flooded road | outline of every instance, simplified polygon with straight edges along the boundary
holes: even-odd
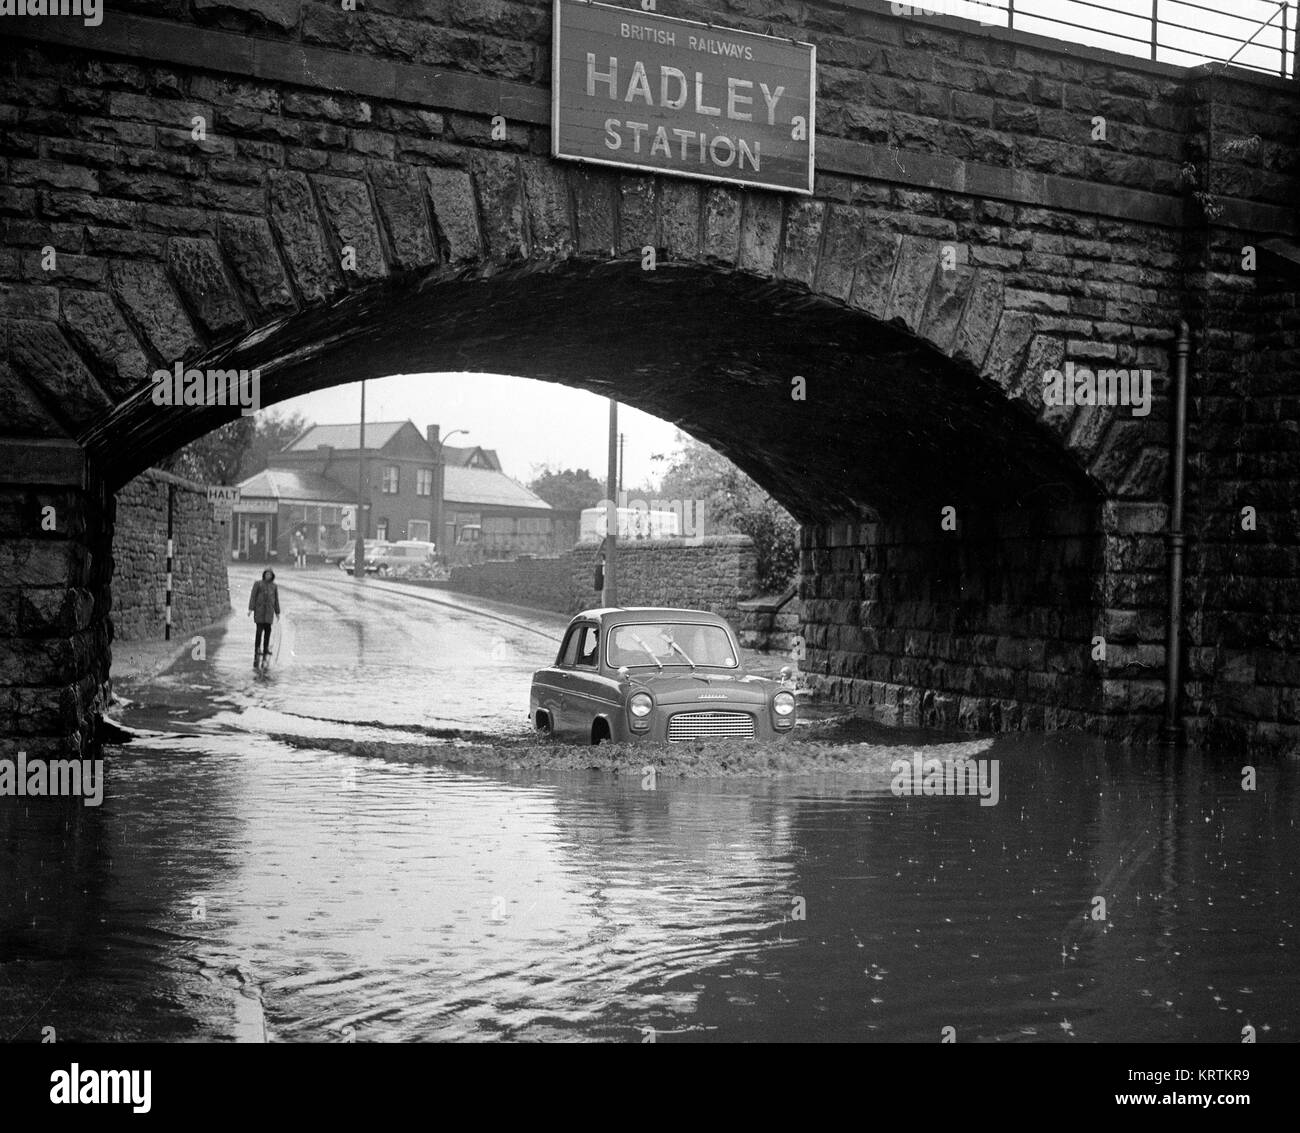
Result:
[[[266,738],[267,731],[412,735],[448,727],[520,730],[521,702],[500,703],[500,689],[550,651],[544,620],[530,629],[387,597],[398,613],[348,610],[346,589],[320,597],[343,608],[315,623],[304,600],[293,630],[298,656],[263,683],[251,673],[251,625],[209,645],[207,670],[173,670],[123,718],[158,732],[112,753],[104,804],[0,798],[0,1037],[34,1042],[51,1026],[60,1040],[400,1041],[474,1039],[645,1041],[879,1040],[937,1042],[946,1026],[963,1042],[1240,1041],[1246,1025],[1265,1043],[1300,1039],[1300,839],[1296,764],[1259,767],[1257,791],[1242,791],[1239,760],[1124,754],[1083,739],[1000,739],[981,754],[1001,761],[999,805],[959,797],[894,797],[888,775],[746,780],[645,780],[596,772],[469,774],[429,765],[341,755]],[[436,638],[487,645],[477,669],[407,652]],[[451,684],[429,702],[402,692],[442,670]],[[360,643],[325,656],[330,618]]]

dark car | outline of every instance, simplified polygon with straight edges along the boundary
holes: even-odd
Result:
[[[378,557],[383,550],[391,546],[387,540],[367,539],[364,542],[363,561],[365,574],[372,574],[377,573]],[[338,560],[339,568],[349,574],[354,574],[356,540],[349,545],[346,551]]]
[[[724,618],[698,610],[639,607],[593,609],[572,618],[553,666],[534,673],[530,697],[530,719],[537,732],[588,743],[633,741],[674,742],[716,738],[771,739],[790,734],[797,718],[794,691],[788,684],[744,673],[734,632]]]

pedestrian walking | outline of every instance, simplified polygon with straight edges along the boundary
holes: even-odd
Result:
[[[300,528],[294,535],[293,545],[295,561],[295,566],[305,568],[306,564],[306,560],[305,537],[303,532]]]
[[[264,666],[269,655],[270,640],[273,620],[279,620],[280,609],[274,571],[268,568],[263,571],[261,579],[254,583],[250,596],[248,609],[255,622],[256,629],[255,638],[254,669],[259,668],[259,662]]]

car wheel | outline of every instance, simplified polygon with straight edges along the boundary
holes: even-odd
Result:
[[[602,720],[596,720],[593,725],[592,732],[592,746],[597,746],[603,743],[610,742],[611,738],[608,726],[606,722]]]
[[[385,565],[379,567],[377,572],[380,577],[387,578],[390,573],[390,568]]]
[[[553,740],[555,736],[554,730],[551,719],[548,713],[543,712],[539,712],[536,717],[535,724],[535,732],[537,736],[544,740]]]

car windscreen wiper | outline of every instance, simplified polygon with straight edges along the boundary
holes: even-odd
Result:
[[[684,658],[694,671],[696,664],[675,641],[669,640],[670,649],[674,650]]]
[[[648,654],[659,668],[661,671],[663,668],[663,664],[654,652],[650,648],[646,642],[635,633],[630,634],[636,643]]]

